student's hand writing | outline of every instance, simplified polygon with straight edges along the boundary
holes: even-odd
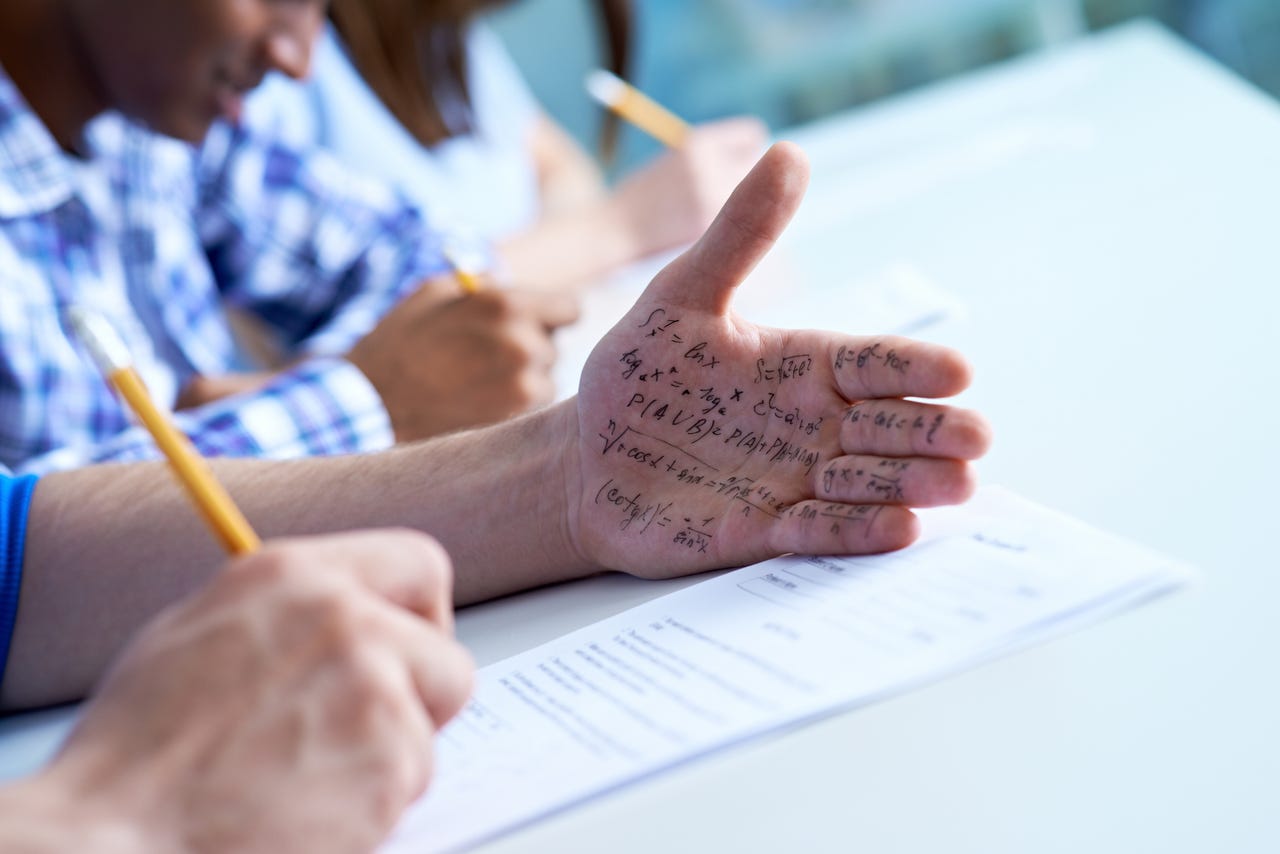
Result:
[[[808,166],[797,148],[780,143],[761,158],[699,242],[657,276],[635,306],[595,348],[584,370],[576,408],[577,468],[570,480],[570,537],[588,563],[649,576],[667,576],[756,561],[782,553],[866,553],[903,547],[917,536],[917,522],[908,508],[961,502],[971,494],[975,480],[967,461],[983,455],[990,441],[987,422],[975,412],[905,399],[949,397],[967,386],[971,370],[957,353],[939,346],[887,336],[857,337],[832,333],[764,328],[740,319],[728,307],[734,289],[773,244],[801,202]]]
[[[578,318],[577,299],[568,293],[542,293],[489,289],[441,301],[433,290],[424,288],[395,307],[347,356],[365,374],[383,399],[398,441],[420,439],[502,420],[552,401],[555,389],[551,374],[555,354],[552,331]]]
[[[638,257],[687,243],[703,233],[733,189],[759,157],[767,142],[767,132],[763,124],[753,118],[735,118],[693,127],[681,148],[666,151],[622,181],[610,198],[635,243],[633,254]]]
[[[154,832],[153,850],[354,852],[371,850],[390,830],[405,806],[422,793],[431,774],[432,736],[461,707],[471,687],[471,659],[452,638],[450,560],[438,545],[420,534],[386,531],[268,544],[259,554],[234,563],[201,593],[166,611],[139,634],[107,677],[66,746],[43,776],[60,782],[49,789],[75,796],[67,812]]]

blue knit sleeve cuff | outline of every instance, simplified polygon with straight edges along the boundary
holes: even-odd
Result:
[[[18,607],[22,576],[28,510],[37,478],[31,475],[15,478],[0,473],[0,685],[3,685],[9,650]]]

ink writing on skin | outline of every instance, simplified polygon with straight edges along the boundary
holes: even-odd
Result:
[[[905,415],[890,405],[880,404],[859,403],[847,408],[842,419],[847,423],[869,425],[886,431],[911,432],[923,434],[926,444],[933,444],[935,434],[944,421],[945,415],[939,413],[928,419],[919,415],[913,417]]]
[[[844,497],[904,501],[905,495],[902,485],[902,475],[910,466],[910,461],[894,459],[882,459],[859,466],[830,466],[822,471],[821,489],[823,495]]]
[[[888,348],[881,341],[855,349],[847,348],[843,346],[839,348],[834,365],[837,372],[851,365],[857,368],[863,368],[873,362],[884,366],[903,374],[907,373],[911,360],[903,359],[895,349]]]
[[[814,353],[800,351],[758,355],[750,372],[734,377],[719,346],[665,308],[654,308],[637,325],[638,337],[616,352],[619,374],[629,387],[618,402],[622,409],[598,429],[599,452],[609,459],[611,476],[596,485],[595,505],[615,516],[619,530],[646,537],[661,536],[680,552],[710,554],[720,525],[733,516],[764,520],[795,518],[839,533],[844,525],[869,525],[884,503],[905,501],[908,460],[845,457],[835,445],[841,423],[859,425],[859,429],[910,434],[931,445],[944,417],[911,415],[892,401],[864,401],[849,405],[838,399],[821,412],[823,396],[813,394],[808,384],[832,381],[820,375]],[[872,368],[907,375],[912,361],[882,340],[859,345],[840,347],[826,365],[835,372]]]

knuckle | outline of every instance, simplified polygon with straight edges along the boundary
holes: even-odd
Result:
[[[402,526],[396,526],[378,529],[372,533],[387,547],[421,552],[426,556],[439,556],[445,554],[443,547],[437,538],[430,534],[413,528]]]
[[[231,576],[249,583],[268,586],[278,586],[284,584],[296,584],[308,577],[306,570],[308,563],[305,557],[299,554],[297,548],[282,544],[268,543],[262,550],[248,558],[237,561],[229,565],[228,572]]]
[[[369,660],[360,670],[353,674],[346,694],[348,706],[345,716],[359,741],[370,746],[375,775],[382,785],[379,796],[395,814],[424,790],[427,782],[430,744],[425,740],[428,730],[424,729],[421,711],[410,701],[385,667],[379,667],[377,661]]]
[[[854,424],[853,437],[857,448],[862,449],[873,447],[877,429],[874,420],[874,415],[870,409],[865,409],[859,419]]]
[[[521,411],[524,411],[548,402],[548,382],[542,371],[526,371],[516,378],[512,391],[510,403]]]
[[[404,529],[404,533],[412,538],[416,548],[421,552],[424,565],[429,565],[432,572],[448,574],[451,570],[451,560],[446,550],[437,538],[422,532],[410,529]]]
[[[477,292],[472,298],[477,306],[481,309],[485,317],[495,321],[505,321],[518,313],[511,294],[501,291],[490,289]]]
[[[395,756],[389,748],[383,755],[374,770],[374,776],[377,782],[371,789],[370,796],[374,820],[383,827],[390,827],[397,821],[404,808],[419,792],[415,792],[415,780],[410,772],[405,770],[406,761]]]
[[[536,377],[532,378],[532,406],[544,406],[553,402],[556,395],[556,389],[554,380],[547,372],[540,372]]]
[[[417,564],[423,577],[423,582],[434,589],[451,586],[453,577],[453,567],[451,558],[444,546],[435,538],[427,534],[409,529],[402,529],[406,539],[406,546],[418,552]]]
[[[397,741],[393,752],[389,775],[394,781],[402,804],[413,801],[425,792],[430,778],[431,763],[428,753],[429,745],[424,749],[415,749],[407,750],[401,749],[401,742]],[[425,746],[414,745],[419,748]]]
[[[582,300],[575,295],[564,293],[552,295],[545,313],[549,318],[553,318],[557,325],[565,325],[575,322],[581,317],[582,309]]]
[[[530,347],[517,340],[508,340],[504,348],[503,361],[514,375],[520,376],[535,365],[535,356]]]
[[[461,710],[474,691],[475,667],[473,656],[458,642],[437,629],[433,634],[429,647],[430,653],[417,663],[421,670],[421,698],[433,726],[437,728],[441,727]]]
[[[455,641],[451,643],[453,651],[453,662],[448,679],[445,698],[450,716],[457,713],[464,705],[474,690],[476,669],[474,659],[467,649]]]
[[[315,634],[330,657],[337,659],[349,668],[359,671],[362,658],[361,642],[362,636],[362,620],[357,606],[346,596],[335,590],[327,590],[308,597],[299,606],[298,615]]]
[[[523,403],[527,403],[534,398],[537,372],[532,370],[524,370],[515,379],[513,386],[513,395]]]
[[[403,692],[389,672],[385,658],[372,652],[367,644],[353,644],[345,647],[338,657],[338,679],[342,687],[342,695],[345,706],[344,716],[356,734],[377,744],[387,740],[395,741],[405,727],[403,722],[407,715],[399,706],[403,701]]]

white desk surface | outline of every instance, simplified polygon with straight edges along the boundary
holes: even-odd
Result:
[[[920,334],[961,347],[975,362],[978,380],[963,402],[984,409],[998,429],[996,446],[980,467],[983,477],[1199,566],[1200,584],[1129,614],[908,694],[690,764],[534,825],[484,847],[490,853],[598,851],[1133,852],[1280,852],[1280,566],[1270,541],[1280,491],[1280,360],[1273,351],[1280,306],[1280,107],[1152,26],[1134,25],[797,131],[814,162],[813,189],[788,241],[787,255],[812,277],[810,287],[836,287],[907,261],[961,300],[968,311]],[[681,585],[602,577],[467,609],[458,630],[483,665]],[[65,730],[69,713],[52,712],[0,721],[0,776],[34,768]],[[842,326],[815,301],[812,326]]]

